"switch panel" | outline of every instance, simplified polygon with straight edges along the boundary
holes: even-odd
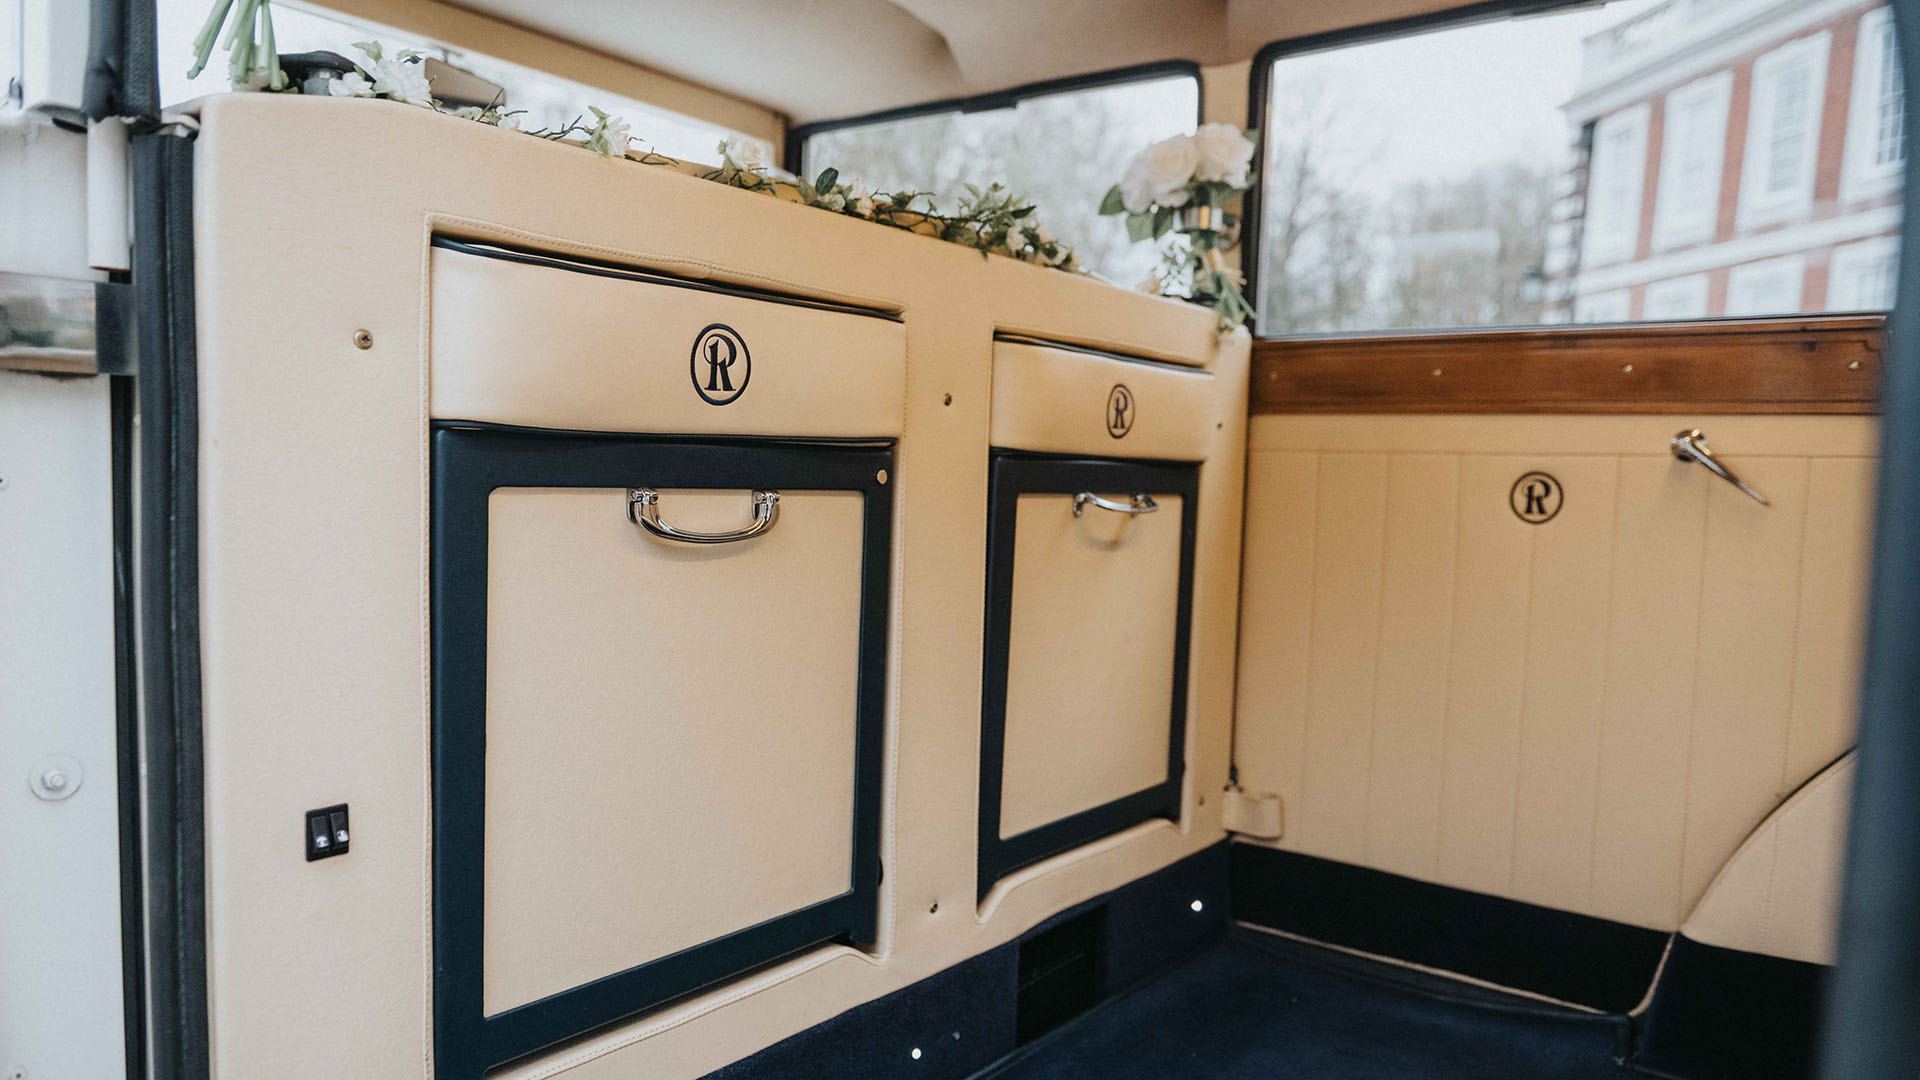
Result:
[[[305,833],[306,857],[308,861],[346,854],[349,848],[348,804],[339,805],[308,811],[305,816],[306,824]]]

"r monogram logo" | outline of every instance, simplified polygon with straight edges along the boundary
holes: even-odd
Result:
[[[1564,495],[1562,487],[1554,477],[1544,472],[1533,471],[1524,474],[1517,480],[1510,491],[1510,505],[1516,516],[1530,524],[1543,524],[1552,519],[1561,509]]]
[[[1109,435],[1115,440],[1126,436],[1133,425],[1135,416],[1135,405],[1132,393],[1124,384],[1116,384],[1110,392],[1106,410],[1106,424]]]
[[[690,360],[690,371],[694,388],[702,399],[713,405],[724,406],[736,400],[746,389],[751,373],[751,359],[744,341],[736,331],[726,325],[715,323],[706,327],[696,336]]]

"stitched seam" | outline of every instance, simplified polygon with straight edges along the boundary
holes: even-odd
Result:
[[[1519,709],[1514,754],[1514,771],[1510,789],[1512,799],[1507,872],[1507,895],[1513,895],[1518,862],[1518,822],[1520,818],[1521,792],[1526,765],[1528,698],[1532,652],[1532,621],[1537,570],[1538,531],[1531,528],[1528,533],[1526,596],[1522,625],[1524,633],[1520,679]]]
[[[1371,865],[1370,843],[1372,834],[1373,795],[1378,713],[1378,693],[1383,653],[1383,623],[1387,589],[1387,567],[1391,552],[1388,540],[1390,497],[1392,478],[1393,455],[1383,455],[1383,472],[1380,502],[1380,525],[1376,563],[1378,579],[1373,625],[1373,653],[1367,735],[1367,765],[1363,780],[1364,784],[1362,826],[1360,849],[1362,861]]]
[[[1695,605],[1695,635],[1691,645],[1691,669],[1689,681],[1689,706],[1686,720],[1687,730],[1683,750],[1683,776],[1679,823],[1681,832],[1672,920],[1674,925],[1680,925],[1686,917],[1686,878],[1687,854],[1691,832],[1690,821],[1692,790],[1693,746],[1699,702],[1699,676],[1701,644],[1705,612],[1706,570],[1712,539],[1712,499],[1702,499],[1702,530]]]
[[[464,225],[495,236],[535,241],[550,248],[655,265],[715,271],[725,280],[748,281],[777,286],[797,296],[828,298],[895,314],[903,310],[902,305],[896,301],[840,290],[823,290],[812,284],[740,268],[731,264],[647,250],[621,248],[571,239],[468,216],[434,212],[427,215],[429,227],[441,224]]]
[[[1809,546],[1807,541],[1812,497],[1812,473],[1814,458],[1808,457],[1806,463],[1799,528],[1799,551],[1794,602],[1794,611],[1790,634],[1791,659],[1788,666],[1788,679],[1785,689],[1786,717],[1778,780],[1775,789],[1775,799],[1784,798],[1789,791],[1789,766],[1792,760],[1798,710],[1795,695],[1802,657],[1801,637]]]
[[[1312,756],[1315,672],[1316,668],[1314,648],[1317,607],[1319,536],[1323,511],[1323,501],[1321,495],[1324,455],[1317,452],[1313,454],[1314,464],[1313,493],[1313,526],[1308,545],[1309,585],[1307,597],[1307,635],[1306,646],[1307,672],[1303,718],[1300,769],[1298,821],[1304,823],[1307,819],[1306,810]]]
[[[419,673],[423,722],[420,726],[421,826],[420,852],[422,968],[421,999],[422,1077],[431,1077],[434,1067],[434,985],[432,907],[435,885],[433,874],[432,726],[431,517],[431,448],[430,444],[431,346],[431,226],[422,230],[419,272],[419,318],[416,365],[417,409],[416,451],[418,455],[420,506],[418,553],[421,661]]]
[[[1454,644],[1458,634],[1458,589],[1460,577],[1460,555],[1463,544],[1465,518],[1462,512],[1462,497],[1466,457],[1456,454],[1457,466],[1453,498],[1454,520],[1454,541],[1450,579],[1446,648],[1447,652],[1447,669],[1439,751],[1439,781],[1437,785],[1432,873],[1434,881],[1441,880],[1441,858],[1446,833],[1447,743],[1452,724],[1455,666]]]
[[[1611,713],[1614,646],[1612,606],[1618,591],[1620,522],[1623,507],[1622,492],[1625,457],[1618,457],[1616,463],[1613,502],[1613,519],[1608,552],[1609,562],[1605,641],[1603,649],[1599,722],[1596,726],[1594,745],[1593,802],[1589,828],[1588,880],[1586,905],[1589,913],[1595,913],[1599,827],[1604,775],[1606,733]]]

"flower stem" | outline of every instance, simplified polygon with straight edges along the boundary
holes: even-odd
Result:
[[[287,84],[287,76],[280,66],[270,5],[263,0],[259,8],[265,57],[265,67],[269,74],[269,87],[274,91],[284,90]]]
[[[204,69],[221,26],[229,13],[233,0],[215,0],[206,20],[193,42],[195,60],[188,72],[188,78],[197,77]]]

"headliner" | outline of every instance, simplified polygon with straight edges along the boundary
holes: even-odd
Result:
[[[1155,61],[1186,60],[1210,66],[1247,59],[1270,41],[1458,6],[1458,0],[567,0],[456,0],[457,5],[774,108],[803,123],[965,96]]]

